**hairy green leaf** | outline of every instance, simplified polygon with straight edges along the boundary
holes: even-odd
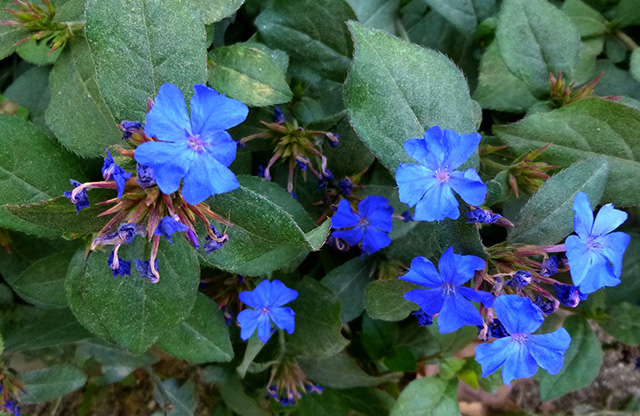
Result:
[[[391,411],[390,416],[457,416],[460,412],[457,398],[457,379],[450,381],[445,381],[437,377],[423,377],[412,381],[402,392]]]
[[[85,385],[87,377],[81,370],[74,366],[69,364],[59,364],[46,369],[29,371],[19,375],[25,393],[20,394],[22,403],[29,404],[43,402],[52,400],[62,396],[78,389]]]

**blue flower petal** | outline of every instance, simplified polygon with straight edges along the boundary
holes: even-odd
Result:
[[[472,288],[461,286],[456,289],[458,293],[466,298],[471,301],[476,302],[481,302],[484,306],[488,308],[493,306],[494,297],[491,293],[484,291],[480,290],[476,291]]]
[[[596,241],[604,246],[600,250],[606,259],[610,262],[613,269],[613,273],[615,277],[621,277],[623,257],[630,241],[630,237],[628,234],[620,232],[616,232],[599,237]]]
[[[581,239],[585,240],[590,236],[594,221],[592,209],[587,195],[583,192],[579,192],[574,199],[573,209],[575,213],[574,222],[574,229],[575,231]]]
[[[438,181],[435,176],[435,172],[421,165],[401,163],[396,172],[395,178],[399,188],[399,198],[401,202],[411,207],[415,206],[424,196],[427,191],[438,183]]]
[[[433,163],[433,158],[426,146],[426,141],[422,138],[415,138],[406,140],[403,145],[405,152],[413,159],[421,164],[420,165],[438,167]]]
[[[161,86],[155,100],[155,104],[146,116],[146,120],[144,129],[146,134],[151,137],[155,137],[159,140],[169,142],[186,141],[190,134],[188,130],[190,123],[183,94],[177,86],[168,83]],[[150,164],[139,162],[147,166]]]
[[[423,135],[424,143],[427,153],[420,153],[420,156],[425,158],[426,163],[424,165],[434,170],[443,166],[447,151],[448,151],[445,141],[444,132],[440,127],[436,125],[428,129]]]
[[[469,204],[477,206],[483,204],[487,194],[487,188],[475,170],[476,169],[469,169],[464,172],[456,171],[451,172],[448,182],[453,190],[462,197],[463,200]]]
[[[516,348],[515,344],[510,337],[495,339],[492,343],[486,343],[477,345],[475,349],[475,360],[482,366],[482,377],[486,377],[498,370],[504,363],[508,357],[514,353]]]
[[[443,306],[438,317],[438,327],[440,333],[448,333],[453,332],[466,325],[482,325],[483,321],[481,315],[474,305],[458,293],[451,293],[445,297]]]
[[[362,242],[362,249],[366,254],[370,254],[388,246],[392,241],[388,234],[375,228],[372,224],[368,226],[364,227],[364,234]]]
[[[206,141],[206,153],[211,157],[215,158],[217,161],[225,166],[229,166],[235,160],[238,146],[229,133],[225,131],[218,131],[210,134]]]
[[[243,122],[246,118],[249,111],[247,106],[240,101],[227,97],[213,89],[201,84],[197,84],[193,86],[195,93],[191,100],[191,130],[194,135],[199,135],[202,137],[207,137],[221,130],[226,130]]]
[[[570,267],[570,273],[575,286],[579,286],[587,277],[596,260],[597,255],[590,250],[586,242],[586,241],[575,235],[570,235],[565,242],[566,254]]]
[[[278,328],[286,330],[290,334],[294,332],[295,328],[295,322],[294,318],[295,314],[291,308],[287,307],[279,307],[270,309],[269,314],[271,318],[275,324]]]
[[[187,171],[196,152],[189,151],[187,142],[177,143],[153,142],[145,142],[136,148],[134,155],[136,161],[141,164],[153,168],[155,173],[157,185],[163,193],[168,194],[175,192],[179,188],[181,179]]]
[[[167,217],[162,218],[155,230],[153,235],[162,235],[172,243],[171,235],[176,232],[182,232],[186,231],[190,228],[171,217],[167,216]]]
[[[484,260],[478,257],[470,255],[458,255],[453,252],[453,247],[449,247],[441,257],[438,264],[438,268],[444,282],[450,282],[456,286],[460,286],[470,280],[474,275],[476,270],[483,270],[485,266]]]
[[[267,307],[279,307],[284,305],[294,300],[298,297],[298,293],[296,290],[288,288],[286,285],[279,280],[275,279],[276,280],[271,281],[268,291],[268,296]],[[267,279],[263,282],[269,282]]]
[[[331,219],[331,225],[333,229],[341,228],[350,227],[354,226],[359,223],[360,217],[354,213],[348,201],[343,199],[339,202],[337,211]]]
[[[335,238],[341,239],[351,246],[355,246],[359,244],[363,241],[364,237],[364,231],[362,227],[357,226],[352,229],[348,230],[338,230],[334,231],[331,235]]]
[[[612,232],[628,219],[628,214],[623,211],[615,209],[611,203],[605,205],[599,210],[592,227],[590,234],[591,237],[598,237]]]
[[[531,354],[540,366],[552,375],[558,374],[562,368],[564,355],[571,342],[571,337],[564,328],[560,328],[552,333],[535,335],[530,335],[527,345]]]
[[[261,312],[258,310],[245,309],[238,314],[237,320],[241,327],[241,339],[245,341],[250,338],[255,331],[258,325]]]
[[[480,142],[481,138],[480,134],[476,133],[465,135],[461,135],[454,131],[449,129],[444,129],[444,140],[448,147],[448,153],[444,160],[444,164],[451,170],[456,169],[468,160],[476,150]]]
[[[525,342],[513,342],[510,346],[510,351],[504,364],[502,374],[503,382],[509,386],[513,379],[524,378],[529,378],[536,374],[538,370],[538,364],[530,352],[528,347]],[[511,338],[502,338],[506,340]]]
[[[271,333],[271,320],[268,314],[263,313],[258,320],[258,325],[257,329],[258,337],[264,344],[270,339]]]
[[[432,287],[440,287],[444,282],[441,276],[437,271],[433,263],[424,257],[415,257],[412,261],[409,272],[398,278],[405,281],[406,281],[429,288]]]
[[[616,286],[622,281],[617,277],[615,276],[612,268],[605,257],[600,253],[594,253],[591,257],[592,262],[589,269],[587,277],[577,286],[582,294],[586,295],[594,292],[601,288],[608,286]]]
[[[434,289],[414,289],[404,294],[404,299],[411,302],[418,304],[423,311],[429,315],[433,315],[441,311],[444,301],[444,296],[441,288],[436,288]]]
[[[544,319],[542,312],[529,298],[521,297],[514,295],[500,295],[494,301],[494,309],[497,316],[503,325],[511,335],[516,334],[528,334],[534,332],[541,326]]]
[[[234,173],[228,168],[209,155],[205,154],[197,154],[194,159],[185,176],[182,191],[183,198],[187,203],[195,205],[203,201],[213,195],[225,193],[237,189],[240,185]]]
[[[432,185],[426,192],[423,199],[416,205],[414,216],[414,220],[425,221],[440,221],[446,218],[457,219],[460,215],[458,208],[459,204],[447,182],[440,183],[436,180],[429,183]]]

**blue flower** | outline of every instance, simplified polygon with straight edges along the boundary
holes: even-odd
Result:
[[[238,125],[246,119],[248,112],[247,106],[237,100],[229,98],[204,85],[194,85],[195,94],[191,100],[191,121],[181,91],[174,84],[164,84],[160,88],[153,107],[146,116],[145,133],[151,137],[156,137],[159,141],[145,142],[136,148],[134,155],[137,162],[154,170],[158,187],[165,195],[177,191],[183,177],[182,196],[188,204],[198,204],[210,196],[228,192],[237,188],[239,184],[235,175],[228,167],[235,160],[237,144],[225,130]]]
[[[463,213],[468,219],[465,223],[475,223],[490,224],[494,223],[500,219],[502,215],[492,213],[491,211],[479,208],[477,208],[469,212]]]
[[[112,180],[116,183],[117,187],[118,194],[118,198],[121,198],[124,191],[126,181],[132,176],[132,173],[125,171],[115,163],[111,154],[107,149],[107,157],[105,158],[102,170],[102,173],[104,180]]]
[[[471,288],[462,286],[474,276],[476,270],[483,270],[485,266],[485,261],[478,257],[453,254],[453,248],[449,247],[441,257],[438,265],[440,274],[430,261],[423,257],[417,257],[412,260],[411,267],[408,273],[398,278],[428,288],[411,290],[404,295],[404,299],[418,304],[425,313],[431,316],[440,313],[438,320],[438,326],[441,333],[450,333],[466,325],[483,325],[483,320],[477,309],[470,301],[481,302],[487,307],[492,307],[493,297],[490,293],[483,291],[476,291]]]
[[[72,197],[72,191],[65,191],[64,196],[71,200],[74,203],[77,214],[82,210],[90,206],[90,202],[89,202],[87,190],[83,188],[75,197],[75,201]],[[74,180],[70,180],[71,184],[76,188],[82,184],[79,182]]]
[[[623,256],[630,240],[630,235],[620,232],[611,233],[624,222],[628,216],[625,212],[614,209],[613,204],[607,204],[602,207],[594,220],[588,196],[583,192],[579,192],[575,197],[573,207],[575,212],[574,229],[577,234],[567,237],[565,244],[571,274],[574,285],[578,287],[582,293],[588,294],[606,286],[617,286],[620,282]]]
[[[258,337],[262,342],[266,343],[269,339],[271,335],[271,320],[278,328],[286,330],[290,334],[295,330],[294,311],[289,307],[282,307],[297,298],[298,292],[285,286],[281,281],[277,280],[272,281],[264,280],[252,291],[244,291],[239,294],[239,299],[245,304],[256,309],[254,310],[246,309],[239,313],[237,320],[240,324],[241,328],[241,339],[248,340],[257,329]]]
[[[362,243],[362,249],[365,254],[371,254],[387,246],[391,243],[391,239],[387,234],[392,231],[392,223],[393,207],[389,206],[389,202],[386,198],[379,196],[369,196],[361,201],[358,206],[358,213],[354,213],[348,201],[343,199],[339,202],[337,212],[331,219],[331,224],[333,229],[354,227],[347,230],[340,230],[334,231],[331,235],[335,238],[343,240],[348,244],[352,246]]]
[[[455,219],[459,218],[458,202],[453,191],[460,195],[465,202],[477,206],[484,202],[487,191],[486,185],[481,180],[475,169],[469,169],[464,172],[456,170],[471,156],[478,146],[481,136],[477,133],[462,136],[452,130],[447,129],[443,130],[438,126],[434,126],[425,132],[423,139],[410,139],[404,142],[405,153],[421,164],[411,164],[401,163],[396,173],[396,180],[398,184],[400,201],[412,207],[416,206],[414,219],[420,221],[438,221],[448,218]]]
[[[114,251],[112,250],[109,257],[108,262],[108,266],[112,269],[113,277],[115,278],[119,275],[123,276],[130,275],[131,269],[131,261],[126,261],[118,258],[117,264],[117,268],[114,264]]]
[[[228,235],[218,232],[214,226],[210,224],[210,227],[217,238],[217,240],[213,239],[208,235],[205,238],[206,242],[204,246],[206,252],[209,253],[222,248],[229,239]]]
[[[151,269],[150,260],[133,259],[135,260],[136,267],[139,272],[143,278],[147,279],[151,283],[158,283],[158,278]],[[159,262],[157,258],[154,263],[154,267],[157,272],[158,269],[158,264]]]
[[[145,189],[156,185],[156,181],[155,176],[153,169],[147,166],[142,165],[138,163],[137,166],[137,181],[140,186]]]
[[[587,300],[588,294],[581,293],[578,287],[562,284],[556,282],[554,285],[554,291],[558,300],[563,306],[572,307],[576,307],[583,300]]]
[[[172,245],[172,241],[171,236],[174,232],[182,232],[186,231],[190,228],[171,217],[168,216],[163,218],[159,223],[154,232],[154,235],[161,235],[168,239]]]
[[[503,366],[502,377],[505,384],[509,385],[513,379],[530,377],[536,374],[539,366],[554,375],[559,373],[563,366],[563,357],[571,342],[568,332],[563,328],[557,329],[554,333],[531,335],[543,324],[544,318],[541,310],[528,298],[511,295],[502,295],[495,299],[494,309],[500,321],[508,333],[508,337],[500,338],[489,344],[481,344],[476,347],[475,354],[476,361],[482,366],[482,377],[486,377]]]

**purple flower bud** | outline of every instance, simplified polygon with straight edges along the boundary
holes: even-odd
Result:
[[[74,204],[78,215],[80,211],[90,206],[90,203],[88,197],[87,191],[88,190],[84,189],[75,195],[75,201],[72,197],[72,191],[65,191],[64,196],[71,200]],[[71,183],[75,188],[81,185],[81,183],[74,180],[70,180]]]
[[[319,179],[318,184],[316,187],[318,189],[322,189],[327,187],[329,180],[334,179],[333,175],[329,169],[327,169],[322,173],[322,177]]]
[[[324,391],[324,387],[316,384],[317,385],[310,384],[306,384],[305,387],[306,392],[309,393],[313,393],[320,394]]]
[[[186,231],[186,235],[189,242],[193,245],[196,250],[198,249],[200,245],[198,241],[198,238],[196,234],[193,230],[189,229]]]
[[[535,298],[534,304],[540,308],[545,315],[548,315],[554,313],[556,309],[555,303],[547,301],[543,296],[539,295],[537,295],[536,300]]]
[[[107,149],[107,157],[105,158],[102,170],[102,173],[104,180],[112,180],[116,183],[117,187],[118,194],[118,198],[121,198],[124,191],[126,181],[132,176],[132,172],[127,172],[125,171],[115,163],[110,152]]]
[[[258,177],[265,178],[265,170],[263,166],[261,165],[258,166],[258,171],[257,175]]]
[[[137,166],[137,179],[138,183],[141,187],[145,189],[156,185],[155,173],[151,167],[145,166],[138,163]]]
[[[431,316],[422,310],[420,310],[412,313],[412,315],[416,316],[419,325],[422,326],[427,326],[432,324],[433,323],[432,316]]]
[[[309,162],[305,162],[298,159],[296,159],[296,161],[298,165],[301,170],[306,171],[307,169],[307,163]]]
[[[118,228],[118,235],[125,243],[130,244],[133,240],[136,234],[137,228],[136,224],[126,223],[122,223]]]
[[[245,142],[244,144],[241,139],[237,139],[236,141],[235,139],[237,146],[238,149],[245,148],[246,146]]]
[[[349,178],[345,178],[341,180],[340,180],[338,184],[338,187],[342,193],[343,192],[346,195],[351,195],[353,185],[350,179]]]
[[[526,271],[520,270],[515,273],[512,279],[511,279],[505,284],[508,286],[519,288],[517,287],[523,287],[531,283],[531,274]]]
[[[412,221],[413,221],[413,219],[411,214],[409,211],[405,211],[400,215],[403,217],[403,221],[406,223]]]
[[[175,232],[186,232],[190,228],[171,217],[167,216],[162,219],[154,231],[154,235],[161,235],[165,237],[172,245],[171,235]]]
[[[122,121],[119,126],[123,131],[122,140],[128,139],[135,133],[139,133],[142,128],[142,124],[138,121]]]
[[[505,328],[502,324],[499,319],[495,318],[494,318],[493,322],[489,325],[488,324],[489,331],[492,337],[497,338],[503,338],[509,336],[509,334]]]
[[[467,223],[477,223],[490,224],[494,223],[502,217],[498,214],[493,214],[491,211],[479,208],[477,208],[469,212],[463,214],[468,217]]]
[[[580,290],[576,287],[569,285],[554,283],[554,291],[559,302],[563,305],[569,307],[575,307],[579,304],[581,300],[586,300],[588,295],[580,293]]]
[[[542,263],[539,275],[549,277],[558,273],[557,269],[560,264],[560,260],[556,256],[552,256]]]
[[[292,194],[293,198],[297,200],[298,198],[297,194],[295,192],[291,191],[290,194],[291,196]]]
[[[213,239],[208,235],[205,237],[206,242],[204,246],[206,252],[209,253],[222,248],[228,240],[228,235],[221,233],[219,233],[213,225],[210,225],[211,229],[212,229],[215,236],[219,239],[218,241]]]
[[[279,108],[280,107],[275,107],[274,110],[274,119],[273,119],[275,123],[284,123],[287,121]]]
[[[151,283],[158,283],[158,277],[154,275],[151,269],[150,260],[151,259],[147,260],[135,259],[136,268],[140,273],[142,277],[146,279]],[[157,258],[154,263],[155,268],[156,272],[158,269],[158,264],[159,262]]]
[[[108,266],[112,269],[113,277],[115,278],[119,275],[123,276],[130,275],[131,271],[131,262],[119,259],[118,262],[118,267],[114,267],[114,251],[112,250],[109,257],[108,262]]]
[[[339,144],[339,135],[336,133],[327,133],[327,137],[329,141],[329,145],[332,147],[337,147]]]

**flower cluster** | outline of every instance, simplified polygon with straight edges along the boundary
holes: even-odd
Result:
[[[131,275],[131,261],[118,258],[118,251],[121,245],[131,243],[136,235],[140,235],[152,242],[150,259],[134,259],[136,268],[142,277],[155,284],[159,279],[157,255],[160,239],[165,238],[172,244],[172,234],[180,231],[196,249],[200,245],[195,229],[196,218],[205,223],[207,234],[204,248],[208,252],[222,248],[229,236],[216,230],[210,219],[225,225],[231,224],[213,212],[203,201],[211,196],[235,190],[239,185],[234,173],[228,167],[236,157],[236,143],[225,130],[239,124],[247,117],[248,108],[239,101],[227,97],[204,85],[194,85],[195,94],[191,100],[191,118],[189,117],[182,92],[173,84],[163,84],[147,115],[143,129],[140,122],[123,121],[120,125],[124,138],[137,147],[133,150],[118,149],[121,154],[137,162],[136,173],[124,171],[116,162],[108,150],[102,171],[104,181],[81,184],[72,180],[75,189],[64,194],[74,203],[78,213],[90,205],[87,190],[93,188],[117,189],[117,197],[100,203],[115,205],[100,215],[114,215],[91,244],[91,250],[107,245],[114,246],[107,263],[115,276]]]

